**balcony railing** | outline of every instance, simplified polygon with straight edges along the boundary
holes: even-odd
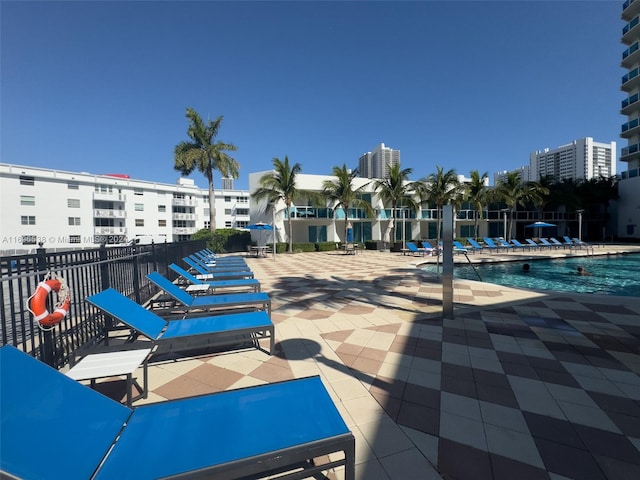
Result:
[[[126,227],[101,226],[96,226],[98,227],[94,227],[94,235],[126,235],[127,230]]]
[[[194,199],[176,198],[172,198],[172,205],[177,206],[197,206],[197,201]]]
[[[126,210],[103,209],[94,209],[94,218],[126,218]]]
[[[630,105],[631,105],[637,102],[640,98],[640,94],[637,93],[630,96],[621,102],[621,109],[623,109],[623,110]]]
[[[622,32],[623,36],[640,23],[640,17],[636,16],[633,20],[623,27],[623,31]]]
[[[636,144],[626,147],[622,148],[621,151],[621,158],[630,155],[634,154],[640,151],[640,144]]]
[[[637,66],[636,68],[630,71],[622,77],[622,85],[623,85],[639,75],[639,70]]]

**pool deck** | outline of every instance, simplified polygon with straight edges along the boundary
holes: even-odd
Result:
[[[356,477],[363,480],[392,479],[640,479],[640,298],[520,290],[468,280],[454,280],[455,318],[442,320],[442,288],[439,280],[414,267],[416,263],[436,258],[366,250],[350,256],[339,252],[284,254],[273,257],[245,259],[263,288],[272,295],[277,355],[253,348],[160,357],[149,363],[149,397],[135,405],[319,374],[356,439]],[[487,253],[468,255],[473,262],[481,262],[576,256],[576,252],[561,249],[532,252]],[[113,398],[124,400],[124,380],[98,384],[98,388]],[[596,246],[595,254],[640,251],[640,246]],[[331,472],[328,478],[344,478],[340,470]]]

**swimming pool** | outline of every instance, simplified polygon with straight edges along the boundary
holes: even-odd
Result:
[[[529,272],[523,271],[524,262],[508,262],[474,265],[483,281],[506,286],[529,289],[563,291],[579,293],[640,297],[640,254],[626,254],[628,255],[602,256],[526,261],[530,266]],[[453,277],[479,281],[478,276],[471,266],[455,265]],[[582,276],[577,274],[577,266],[581,266],[592,275]],[[432,264],[421,267],[426,271],[435,272],[436,267]]]

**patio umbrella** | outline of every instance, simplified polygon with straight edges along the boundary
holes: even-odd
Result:
[[[539,221],[529,225],[524,226],[526,227],[524,228],[532,228],[541,227],[539,228],[546,227],[557,227],[555,226],[557,225],[544,222],[541,222]]]
[[[391,217],[389,223],[383,235],[383,241],[385,245],[384,244],[385,251],[388,247],[386,246],[390,243],[390,239],[392,228],[393,230],[394,221],[393,217]]]
[[[258,223],[248,225],[246,228],[250,230],[261,230],[259,231],[273,230],[273,226],[272,225],[261,222],[256,222]],[[262,239],[262,235],[261,233],[261,237]]]
[[[539,221],[538,222],[534,222],[533,224],[526,225],[525,228],[537,228],[537,236],[540,237],[540,230],[541,228],[552,227],[557,227],[555,226],[557,225]]]

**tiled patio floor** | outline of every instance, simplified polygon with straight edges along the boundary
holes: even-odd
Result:
[[[412,265],[423,258],[367,250],[354,256],[335,253],[307,253],[246,260],[273,300],[273,320],[276,325],[277,354],[272,356],[254,347],[200,355],[153,359],[149,371],[150,396],[139,404],[318,374],[356,437],[357,478],[369,480],[386,479],[640,479],[640,298],[533,292],[462,280],[454,281],[455,318],[441,320],[441,283],[424,275]],[[121,382],[105,382],[98,387],[116,399],[124,395]],[[475,256],[475,260],[501,260],[500,255]],[[525,260],[525,254],[508,253],[504,258]],[[342,478],[342,471],[332,472],[330,478]]]

